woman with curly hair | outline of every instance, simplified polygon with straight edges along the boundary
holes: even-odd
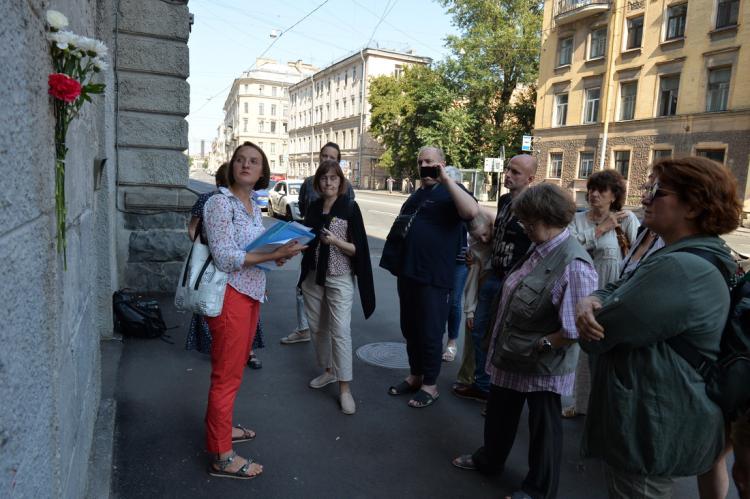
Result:
[[[624,177],[617,170],[609,169],[596,172],[590,176],[587,182],[587,201],[591,209],[577,213],[570,227],[571,233],[584,247],[592,257],[598,276],[598,287],[602,288],[619,277],[621,262],[636,238],[639,225],[638,219],[631,211],[622,209],[625,200],[626,184]],[[579,357],[576,373],[573,405],[563,409],[563,417],[573,417],[580,414],[586,414],[590,389],[589,357],[583,352]]]

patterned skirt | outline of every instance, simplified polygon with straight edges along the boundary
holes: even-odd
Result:
[[[210,354],[212,337],[208,325],[204,317],[197,314],[193,314],[186,339],[185,350],[196,350],[205,354]],[[259,318],[252,347],[253,350],[265,347],[262,320]]]

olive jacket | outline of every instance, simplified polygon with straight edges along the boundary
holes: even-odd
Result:
[[[721,335],[728,312],[730,299],[727,284],[714,266],[700,256],[678,250],[689,247],[698,248],[715,253],[732,271],[736,267],[724,242],[718,237],[701,236],[686,238],[656,251],[629,276],[595,292],[604,306],[596,313],[597,320],[604,328],[605,339],[598,341],[580,341],[581,349],[595,355],[591,391],[582,448],[583,456],[599,457],[614,468],[637,474],[663,476],[692,476],[708,470],[724,445],[724,423],[721,409],[708,398],[702,377],[664,341],[673,336],[683,335],[706,357],[717,359]]]

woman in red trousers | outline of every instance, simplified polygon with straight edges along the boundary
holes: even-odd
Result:
[[[246,141],[234,151],[227,172],[227,187],[223,187],[207,201],[204,210],[204,227],[211,253],[218,269],[229,274],[222,311],[219,316],[207,320],[213,339],[211,354],[211,381],[205,420],[207,450],[214,457],[208,471],[212,476],[243,479],[253,478],[263,472],[263,467],[249,459],[238,456],[232,449],[232,444],[253,439],[256,433],[232,422],[234,402],[239,389],[258,321],[260,304],[264,298],[266,282],[265,273],[255,265],[269,260],[281,265],[305,248],[295,242],[282,246],[272,253],[262,254],[246,252],[244,248],[264,232],[260,208],[252,198],[253,190],[267,188],[270,176],[270,169],[266,154],[256,145]]]

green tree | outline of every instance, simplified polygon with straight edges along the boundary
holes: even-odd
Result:
[[[531,131],[533,124],[535,93],[534,85],[538,74],[538,70],[543,2],[536,0],[438,0],[453,18],[453,22],[460,31],[460,36],[447,37],[447,43],[454,55],[445,62],[445,74],[455,92],[465,95],[468,113],[472,116],[473,127],[470,132],[476,156],[473,161],[477,162],[484,156],[495,156],[502,145],[514,149],[520,148],[521,134]]]
[[[416,156],[420,147],[427,144],[441,147],[445,152],[449,163],[461,167],[467,165],[472,149],[470,131],[473,127],[473,119],[468,113],[464,100],[451,88],[440,67],[434,69],[427,66],[412,66],[406,68],[401,77],[383,76],[373,79],[370,85],[369,99],[372,106],[371,123],[371,132],[387,148],[380,163],[398,177],[408,175],[413,176],[417,173]]]

